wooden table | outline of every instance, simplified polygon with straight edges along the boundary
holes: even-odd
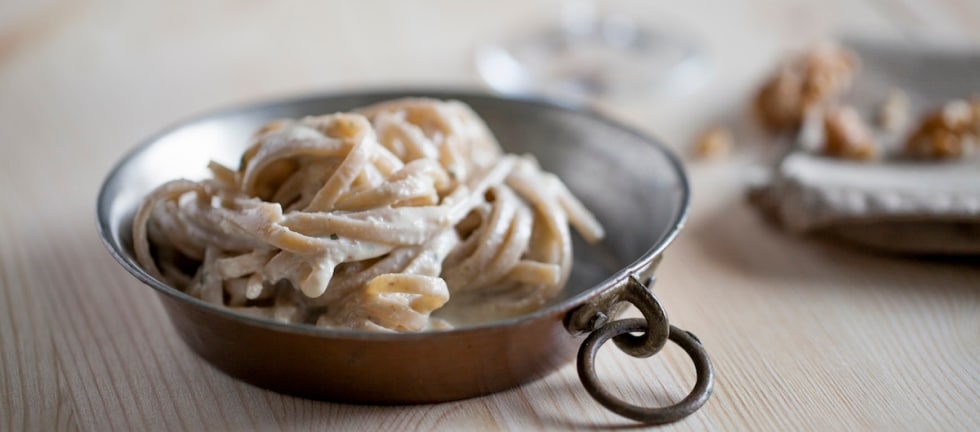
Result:
[[[232,104],[310,92],[400,86],[481,87],[470,60],[476,43],[547,22],[554,13],[555,1],[284,2],[228,1],[209,2],[7,1],[0,5],[0,334],[0,430],[291,430],[295,429],[386,430],[602,429],[633,424],[599,407],[581,387],[572,366],[522,388],[462,402],[410,407],[351,406],[299,399],[254,388],[218,373],[181,344],[154,295],[117,265],[101,245],[94,224],[95,193],[110,167],[140,139],[188,115]],[[744,202],[744,176],[754,157],[741,149],[727,161],[689,164],[695,196],[690,221],[660,267],[658,291],[674,322],[699,334],[718,368],[715,395],[700,412],[664,430],[980,430],[980,265],[975,261],[920,260],[876,255],[810,238],[785,235]],[[610,115],[661,137],[684,154],[693,135],[707,124],[741,115],[748,93],[783,53],[830,34],[849,33],[902,42],[923,38],[976,48],[980,42],[980,3],[969,0],[886,0],[807,2],[718,1],[622,3],[644,22],[668,23],[700,38],[715,64],[710,84],[695,94],[597,102]],[[680,397],[693,382],[693,368],[680,349],[672,346],[654,360],[634,360],[609,348],[600,354],[600,376],[626,398],[646,404],[667,403]]]

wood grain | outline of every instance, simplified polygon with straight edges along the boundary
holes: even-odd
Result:
[[[303,92],[402,85],[481,86],[468,60],[476,44],[551,20],[557,1],[462,2],[431,0],[416,2],[186,2],[182,4],[102,1],[32,3],[21,0],[0,4],[0,144],[0,340],[0,430],[594,430],[635,426],[591,401],[571,366],[519,389],[455,403],[402,407],[358,406],[311,401],[268,392],[231,379],[202,362],[180,342],[153,293],[118,267],[99,242],[93,221],[96,191],[109,168],[137,141],[183,117],[220,106]],[[690,222],[660,267],[657,291],[677,325],[696,332],[713,357],[718,376],[715,395],[699,413],[665,430],[980,430],[980,264],[874,255],[813,238],[787,236],[769,224],[742,201],[743,183],[759,149],[743,149],[722,163],[688,165],[695,193]],[[644,21],[675,24],[700,38],[713,58],[715,74],[704,90],[682,97],[599,100],[597,109],[665,139],[683,154],[687,142],[707,124],[739,118],[748,93],[783,51],[841,32],[904,41],[925,36],[958,45],[980,46],[980,9],[974,1],[950,0],[788,2],[767,0],[697,2],[621,2]],[[680,349],[672,346],[655,359],[636,360],[606,348],[599,354],[599,374],[613,391],[638,404],[666,404],[678,399],[693,385],[693,367]]]

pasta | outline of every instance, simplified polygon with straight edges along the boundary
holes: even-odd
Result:
[[[504,154],[484,122],[466,105],[457,101],[411,98],[383,102],[351,112],[271,122],[255,133],[236,170],[211,161],[211,177],[201,181],[179,179],[163,184],[146,197],[133,220],[134,251],[139,264],[152,276],[201,299],[244,313],[290,323],[304,323],[324,327],[398,332],[446,329],[524,314],[541,307],[558,293],[569,277],[572,261],[570,224],[590,243],[603,238],[602,226],[555,175],[542,171],[533,157]]]

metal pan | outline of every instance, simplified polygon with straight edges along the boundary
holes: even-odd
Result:
[[[401,404],[442,402],[483,395],[511,388],[547,375],[578,355],[579,373],[587,390],[602,404],[625,416],[648,423],[666,423],[685,417],[705,403],[711,393],[712,367],[700,343],[691,334],[670,326],[662,307],[649,290],[657,263],[684,223],[689,203],[689,187],[681,164],[661,143],[600,116],[538,101],[441,91],[397,91],[321,96],[273,102],[219,112],[185,121],[146,140],[114,167],[103,184],[97,203],[98,230],[111,255],[131,274],[156,291],[179,335],[194,352],[225,373],[263,388],[311,398],[353,403]],[[409,334],[368,333],[291,325],[240,315],[187,295],[149,276],[137,263],[132,250],[131,219],[142,198],[158,185],[173,178],[202,178],[208,161],[213,159],[235,167],[250,134],[268,120],[341,111],[407,95],[463,100],[483,117],[507,152],[535,154],[544,169],[558,174],[607,228],[607,237],[597,248],[576,240],[574,268],[567,287],[549,306],[530,314],[489,324],[440,332]],[[604,390],[596,379],[593,363],[595,352],[609,338],[630,355],[645,357],[657,353],[669,338],[683,347],[693,358],[699,376],[693,392],[677,405],[663,408],[632,407]],[[612,320],[629,303],[642,311],[644,319]]]

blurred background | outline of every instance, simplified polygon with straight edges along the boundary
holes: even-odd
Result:
[[[7,0],[0,3],[0,91],[4,113],[25,117],[41,115],[62,119],[62,127],[71,127],[71,114],[80,110],[101,112],[114,126],[89,139],[113,139],[125,146],[159,127],[202,110],[282,96],[308,93],[411,86],[489,89],[477,71],[474,56],[479,47],[529,33],[560,22],[562,9],[576,0],[498,1],[463,2],[444,0],[344,2],[254,1],[167,2]],[[846,35],[893,41],[930,40],[943,44],[976,47],[980,41],[980,3],[966,0],[866,0],[796,1],[768,0],[667,2],[631,0],[597,0],[599,12],[613,11],[640,25],[649,26],[689,40],[702,51],[707,72],[695,90],[677,95],[666,92],[630,92],[629,97],[598,98],[597,103],[617,117],[658,134],[674,145],[682,144],[705,118],[737,108],[784,53],[823,39]],[[6,123],[19,124],[25,120],[7,116]]]

